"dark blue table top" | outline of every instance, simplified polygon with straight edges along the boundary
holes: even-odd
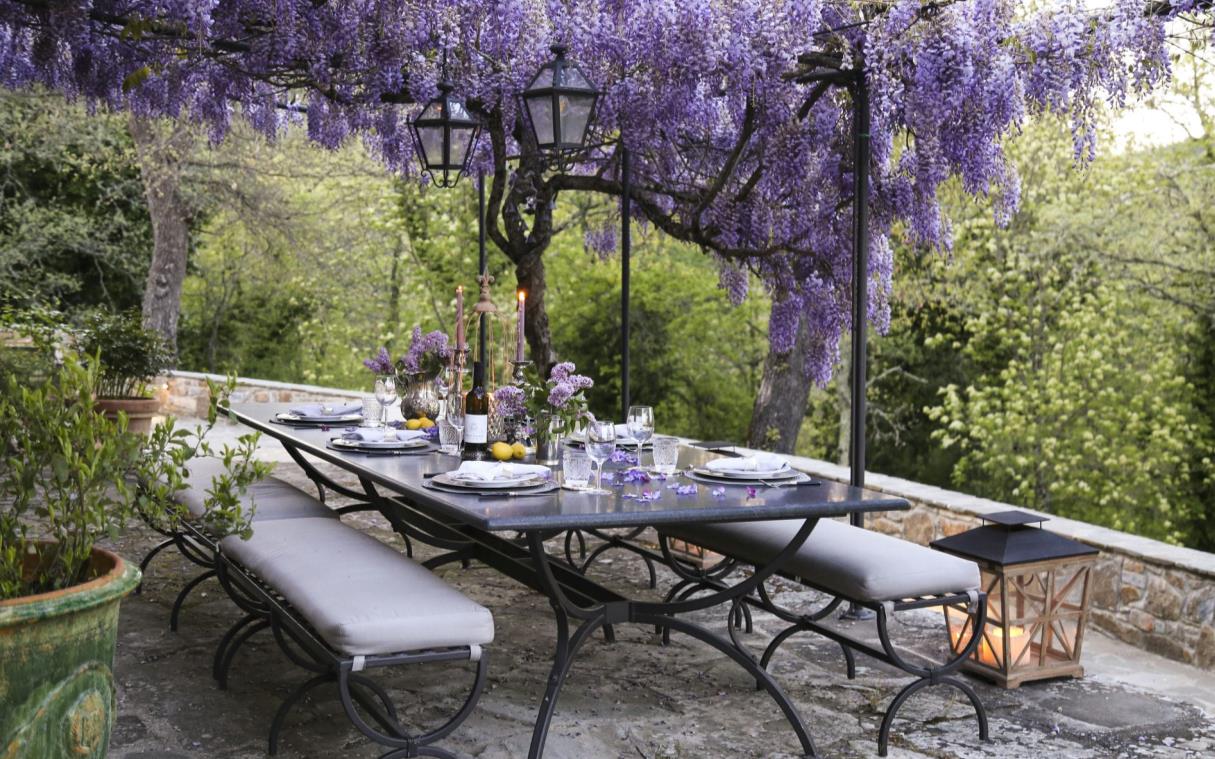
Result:
[[[423,455],[377,456],[336,451],[326,447],[328,440],[342,433],[340,426],[328,429],[290,426],[270,422],[273,416],[291,404],[250,403],[232,405],[230,417],[309,455],[328,462],[374,483],[380,488],[463,523],[488,531],[561,530],[584,527],[604,528],[666,525],[693,522],[719,522],[842,516],[850,513],[908,509],[907,500],[828,481],[816,486],[769,488],[758,484],[751,496],[746,485],[729,485],[716,495],[715,487],[677,475],[670,480],[607,486],[612,495],[594,495],[559,489],[549,494],[516,498],[481,499],[478,495],[441,492],[424,487],[425,475],[453,470],[459,466],[458,458],[436,452]],[[721,455],[685,445],[680,451],[680,466],[683,470]],[[695,493],[679,495],[671,485],[674,480],[681,485],[696,484]],[[659,494],[654,501],[634,497],[644,491]]]

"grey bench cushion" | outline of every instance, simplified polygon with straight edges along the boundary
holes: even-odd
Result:
[[[255,507],[253,521],[263,521],[280,519],[321,517],[338,518],[335,511],[327,507],[315,497],[277,478],[268,477],[249,486],[245,497],[251,497]],[[214,457],[191,459],[187,464],[188,475],[185,479],[186,489],[176,492],[174,499],[187,508],[191,516],[198,518],[205,513],[206,492],[212,487],[213,478],[224,471],[222,460]]]
[[[333,648],[348,655],[372,655],[445,647],[482,645],[493,641],[494,627],[491,613],[397,550],[356,529],[330,519],[291,519],[256,523],[252,537],[247,542],[233,535],[221,541],[221,550],[280,592]]]
[[[824,518],[816,526],[795,557],[781,568],[783,572],[800,577],[821,588],[858,601],[882,601],[977,589],[981,583],[978,567],[972,562],[893,537]],[[751,563],[764,563],[788,544],[802,524],[803,520],[775,520],[777,521],[681,525],[665,529],[666,534]]]

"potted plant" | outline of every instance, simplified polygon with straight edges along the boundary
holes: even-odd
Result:
[[[86,365],[70,353],[47,383],[30,387],[9,374],[0,387],[0,704],[0,757],[105,756],[116,703],[112,670],[119,602],[140,582],[139,569],[96,543],[119,532],[132,516],[170,520],[179,516],[171,495],[181,487],[187,461],[208,450],[198,433],[176,428],[171,418],[161,423],[147,436],[130,432],[125,417],[113,420],[99,410],[95,397],[102,370],[96,361]],[[257,439],[248,435],[237,451],[223,451],[230,471],[215,481],[216,523],[248,534],[248,516],[240,513],[238,493],[265,473],[265,466],[249,459]]]
[[[76,347],[84,356],[99,357],[101,367],[97,381],[97,406],[114,421],[120,413],[126,415],[128,429],[134,433],[148,434],[152,418],[159,411],[159,403],[151,394],[149,384],[153,378],[171,365],[172,356],[160,334],[143,326],[138,312],[114,313],[96,311],[85,318],[77,336]]]

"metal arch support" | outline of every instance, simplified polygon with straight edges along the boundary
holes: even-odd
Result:
[[[732,586],[716,588],[707,596],[695,599],[686,597],[702,589],[691,584],[673,600],[658,603],[623,600],[581,606],[571,601],[554,575],[554,561],[544,549],[544,535],[538,532],[527,532],[528,548],[541,589],[549,598],[557,621],[557,647],[533,732],[529,755],[530,759],[540,759],[559,695],[575,656],[591,634],[601,627],[624,623],[651,625],[660,630],[672,629],[697,639],[724,653],[760,682],[781,709],[794,731],[805,755],[818,756],[809,732],[792,703],[771,676],[758,666],[754,658],[735,647],[733,643],[701,627],[675,616],[743,599],[794,555],[809,536],[819,520],[812,518],[806,520],[788,545],[767,564]],[[578,625],[571,635],[571,620],[576,620]]]
[[[179,625],[180,613],[185,600],[195,587],[199,585],[203,582],[216,576],[217,573],[215,569],[209,569],[194,578],[184,586],[177,596],[172,607],[170,618],[170,631],[177,632]]]

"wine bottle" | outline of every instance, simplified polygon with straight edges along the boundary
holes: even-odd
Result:
[[[474,362],[472,387],[465,397],[465,417],[463,455],[463,460],[483,460],[488,458],[488,422],[489,400],[485,389],[484,368],[482,362]]]

